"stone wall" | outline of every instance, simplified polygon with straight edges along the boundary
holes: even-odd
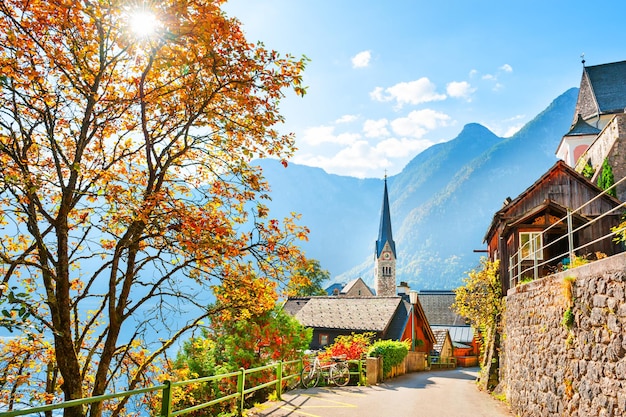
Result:
[[[609,417],[626,415],[626,252],[514,288],[508,291],[501,362],[504,388],[512,410],[517,416],[598,416]],[[568,305],[572,306],[574,321],[569,329],[562,321]],[[573,300],[566,295],[566,276],[575,278],[572,289]]]

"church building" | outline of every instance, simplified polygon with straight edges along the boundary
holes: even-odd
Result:
[[[571,128],[563,137],[556,152],[557,157],[580,173],[586,170],[591,172],[590,182],[597,184],[605,161],[611,166],[614,177],[616,183],[626,176],[626,101],[626,61],[617,62],[585,67],[583,59],[583,69],[575,111],[574,118]],[[617,198],[622,201],[626,201],[626,182],[616,185]]]
[[[375,340],[405,340],[411,342],[411,350],[426,353],[431,351],[436,341],[418,297],[416,291],[410,291],[406,283],[401,283],[400,287],[396,287],[396,267],[397,253],[392,234],[391,220],[386,176],[385,176],[383,198],[378,237],[375,244],[375,297],[360,277],[347,285],[335,284],[328,288],[329,296],[299,297],[290,297],[283,307],[286,312],[297,319],[303,325],[313,329],[313,338],[310,345],[310,349],[321,349],[333,343],[336,337],[356,333],[372,332]],[[397,288],[402,291],[397,295]]]
[[[381,211],[381,215],[378,238],[376,242],[375,251],[375,261],[374,284],[376,295],[381,297],[386,296],[396,296],[396,264],[397,256],[395,244],[392,234],[391,219],[388,197],[387,180],[385,176],[384,185],[383,202]]]

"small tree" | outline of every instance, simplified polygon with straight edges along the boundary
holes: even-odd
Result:
[[[329,272],[321,268],[319,261],[314,259],[308,259],[303,265],[295,271],[288,285],[288,295],[294,297],[323,296],[327,294],[322,285],[323,282],[328,280],[330,276]]]
[[[598,187],[603,190],[607,190],[606,193],[611,196],[616,197],[616,190],[613,186],[615,183],[614,176],[611,165],[609,164],[607,159],[605,159],[602,164],[600,176],[598,179]]]
[[[499,267],[499,261],[490,261],[484,257],[480,261],[482,268],[470,271],[464,281],[464,286],[457,288],[455,302],[452,307],[462,316],[471,320],[472,326],[481,334],[483,354],[482,362],[481,385],[485,388],[492,389],[497,385],[499,336],[498,331],[504,309],[504,302],[500,280],[498,275]]]

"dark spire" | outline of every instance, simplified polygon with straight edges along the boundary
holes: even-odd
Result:
[[[380,257],[382,251],[386,242],[389,242],[391,248],[395,259],[397,258],[396,254],[395,243],[393,240],[388,197],[387,184],[387,179],[385,174],[384,185],[384,190],[383,203],[381,212],[381,216],[378,239],[376,242],[376,257]]]

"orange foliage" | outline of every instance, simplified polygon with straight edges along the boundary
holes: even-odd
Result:
[[[280,134],[275,126],[283,121],[277,106],[288,88],[303,96],[302,73],[306,60],[280,54],[245,39],[236,19],[225,16],[219,0],[172,0],[145,3],[158,22],[152,35],[136,36],[131,29],[132,7],[126,2],[6,0],[0,2],[0,189],[0,225],[12,225],[0,242],[0,300],[17,329],[35,327],[33,346],[49,345],[47,362],[51,376],[44,385],[31,383],[31,401],[47,401],[61,392],[65,400],[106,393],[113,383],[128,390],[147,384],[155,360],[183,334],[201,324],[202,319],[223,314],[253,315],[270,308],[291,270],[304,261],[296,242],[307,237],[308,230],[296,224],[297,216],[279,222],[257,203],[271,191],[258,167],[251,165],[252,159],[271,156],[285,161],[294,151],[294,136]],[[8,288],[26,289],[28,296],[6,299]],[[145,343],[157,333],[164,339],[149,348]],[[118,415],[126,404],[112,405],[112,416]],[[0,361],[1,374],[15,365]],[[77,407],[65,415],[82,416],[84,411]],[[96,417],[103,411],[96,406],[89,412]],[[26,365],[30,356],[26,352],[19,359]],[[25,349],[29,341],[18,339]]]

